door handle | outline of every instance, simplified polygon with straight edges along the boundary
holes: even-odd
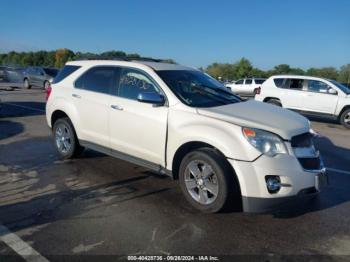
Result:
[[[81,96],[77,94],[72,94],[72,97],[77,98],[79,98],[80,100]]]
[[[122,111],[123,109],[121,106],[117,105],[111,105],[112,110],[113,109]]]

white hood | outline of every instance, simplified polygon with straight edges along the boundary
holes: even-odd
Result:
[[[293,136],[308,132],[310,128],[309,121],[304,117],[299,114],[286,109],[281,108],[277,106],[264,103],[252,100],[238,103],[228,105],[210,108],[201,108],[197,109],[198,114],[199,114],[228,122],[244,127],[250,127],[265,130],[279,135],[284,139],[291,139]]]

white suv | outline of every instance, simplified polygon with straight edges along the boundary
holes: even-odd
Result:
[[[255,100],[266,102],[287,108],[299,111],[306,114],[312,114],[329,117],[339,120],[345,127],[350,128],[350,89],[347,87],[333,80],[306,76],[280,75],[278,76],[273,76],[264,82],[261,88],[257,90]]]
[[[54,142],[60,156],[65,159],[71,158],[82,152],[84,146],[146,167],[179,180],[182,191],[189,202],[195,207],[205,212],[215,212],[230,206],[242,206],[244,211],[267,211],[292,198],[302,195],[314,195],[325,182],[325,171],[318,152],[313,145],[309,121],[297,113],[255,101],[242,101],[214,79],[196,69],[174,64],[140,61],[89,61],[70,62],[60,71],[48,93],[48,99],[46,109],[47,123],[53,129]]]
[[[236,82],[226,84],[225,86],[231,90],[233,92],[242,96],[254,96],[255,94],[255,89],[261,87],[261,86],[264,82],[267,79],[259,78],[244,78],[246,79],[241,79],[236,81]]]

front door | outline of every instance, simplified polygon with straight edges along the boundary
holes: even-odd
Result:
[[[304,111],[314,112],[334,115],[338,101],[338,94],[333,94],[329,93],[330,87],[324,82],[317,80],[308,80],[302,101]]]
[[[115,92],[111,97],[110,106],[109,130],[111,147],[112,149],[150,162],[161,166],[165,166],[165,150],[167,127],[168,106],[155,106],[151,104],[139,102],[137,98],[140,92],[156,92],[161,93],[161,90],[154,80],[144,72],[140,70],[128,68],[123,68],[120,76],[119,85]]]

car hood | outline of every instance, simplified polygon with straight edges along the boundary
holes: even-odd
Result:
[[[264,103],[252,100],[243,102],[210,108],[198,108],[197,110],[198,114],[232,123],[244,127],[256,128],[272,132],[279,135],[284,139],[290,139],[294,136],[304,133],[309,132],[310,128],[309,121],[304,117],[299,114],[286,109],[281,108],[277,106]]]

